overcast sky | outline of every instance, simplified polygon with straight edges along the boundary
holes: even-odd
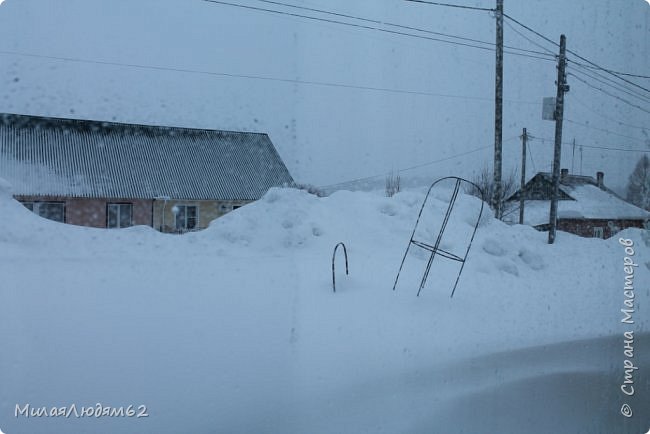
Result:
[[[0,111],[15,113],[216,129],[260,131],[268,133],[297,181],[323,185],[385,173],[444,159],[450,159],[402,173],[429,179],[451,174],[466,176],[491,163],[494,138],[494,51],[198,0],[5,0],[0,9]],[[556,41],[565,32],[568,48],[601,65],[619,71],[650,75],[650,7],[645,0],[505,0],[505,13]],[[300,10],[254,0],[224,0],[231,3],[328,19],[440,39],[447,38],[388,25],[397,24],[494,43],[496,22],[490,12],[434,6],[398,0],[287,0],[283,2],[380,21],[384,24]],[[650,114],[584,84],[569,75],[570,90],[567,99],[564,141],[578,143],[574,157],[571,146],[564,146],[563,166],[580,170],[580,145],[614,148],[650,150],[649,126]],[[521,150],[519,136],[524,126],[535,137],[553,138],[555,123],[541,120],[541,99],[555,94],[555,61],[506,54],[504,90],[504,147],[506,171],[518,167]],[[605,182],[615,187],[622,186],[641,153],[583,148],[582,173],[606,172]],[[569,72],[650,112],[650,103],[637,95],[650,94],[623,82],[627,90],[597,82],[603,78],[570,64]],[[505,45],[541,52],[557,52],[557,48],[506,19]],[[552,142],[532,141],[528,165],[529,177],[537,170],[550,169]],[[458,0],[453,3],[493,9],[496,1]],[[632,81],[650,89],[649,79],[628,77]],[[454,39],[472,45],[488,45]]]

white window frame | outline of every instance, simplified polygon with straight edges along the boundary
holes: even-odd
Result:
[[[178,209],[174,216],[174,230],[181,232],[193,231],[199,229],[200,215],[200,208],[198,204],[177,204],[173,205]],[[187,216],[187,209],[191,207],[195,208],[195,224],[193,228],[188,229],[187,224],[188,221]],[[179,217],[183,212],[184,216],[184,227],[179,228]]]
[[[106,209],[106,228],[113,229],[124,228],[133,226],[133,203],[127,202],[108,202]],[[121,225],[122,215],[122,207],[127,205],[130,209],[129,223],[126,227]],[[117,226],[110,226],[109,223],[110,222],[109,215],[109,208],[112,206],[117,206],[117,213],[116,220]]]

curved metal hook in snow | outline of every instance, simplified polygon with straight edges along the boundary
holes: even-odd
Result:
[[[335,259],[337,250],[340,245],[341,247],[342,245],[345,258],[345,267],[346,275],[350,274],[349,273],[348,266],[348,259],[347,250],[345,245],[342,241],[335,246],[333,253],[332,260],[332,274],[333,292],[336,292],[335,275]]]
[[[481,219],[484,206],[485,197],[484,193],[480,187],[471,181],[457,177],[450,176],[438,179],[429,187],[416,221],[411,237],[394,283],[393,290],[395,290],[397,283],[411,244],[415,245],[431,252],[417,295],[418,296],[425,285],[434,258],[436,254],[452,260],[461,262],[461,266],[450,297],[454,295],[460,276],[462,272],[477,229]],[[481,208],[469,243],[465,254],[463,258],[440,249],[440,243],[448,222],[459,192],[462,181],[474,187],[481,194]],[[454,189],[439,233],[434,245],[432,246],[421,241],[414,240],[415,233],[417,229],[421,216],[433,187],[440,182],[448,179],[455,179],[455,184]]]

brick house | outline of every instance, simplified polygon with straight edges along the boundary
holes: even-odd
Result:
[[[182,232],[204,228],[214,219],[236,208],[258,199],[272,187],[292,184],[293,180],[267,134],[153,126],[8,114],[0,115],[0,177],[12,184],[14,197],[34,212],[46,218],[71,224],[101,228],[117,228],[135,225],[148,225],[165,232]]]
[[[627,202],[605,186],[603,172],[598,172],[596,178],[589,176],[570,175],[567,169],[562,169],[560,178],[557,229],[585,237],[609,238],[621,230],[628,228],[642,228],[650,218],[650,213]],[[544,172],[539,172],[527,182],[524,188],[524,223],[541,230],[549,230],[550,201],[552,196],[552,174]],[[522,192],[519,190],[506,200],[506,214],[504,220],[511,223],[519,223],[519,203]]]

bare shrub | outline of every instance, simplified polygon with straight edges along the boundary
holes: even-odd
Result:
[[[480,198],[488,203],[490,207],[494,210],[494,205],[496,202],[496,186],[494,180],[493,173],[488,167],[484,167],[479,173],[474,176],[471,180],[477,187],[471,185],[466,189],[466,193]],[[518,187],[518,183],[516,177],[516,173],[513,169],[510,173],[503,177],[501,183],[502,187],[500,196],[501,202],[505,201],[509,197],[514,194]],[[481,196],[481,191],[478,189],[482,190],[483,196]]]
[[[401,179],[399,174],[395,175],[391,171],[391,174],[386,177],[385,192],[387,197],[391,197],[400,191],[400,183]]]

